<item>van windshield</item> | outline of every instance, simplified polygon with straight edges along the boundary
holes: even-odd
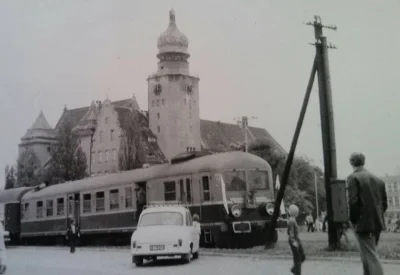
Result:
[[[181,213],[173,212],[160,212],[156,213],[148,213],[141,216],[139,227],[156,226],[162,226],[169,225],[182,226],[183,224],[183,217]]]

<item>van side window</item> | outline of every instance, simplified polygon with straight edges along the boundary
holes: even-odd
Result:
[[[210,194],[209,177],[207,176],[203,176],[202,179],[203,195],[204,201],[210,201]]]
[[[168,182],[164,182],[164,187],[165,201],[175,201],[176,199],[176,188],[175,181],[166,181]]]
[[[192,226],[193,225],[192,221],[192,217],[190,213],[188,211],[186,215],[187,223],[186,221],[187,226]]]

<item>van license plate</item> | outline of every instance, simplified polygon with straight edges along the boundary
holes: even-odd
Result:
[[[164,250],[165,248],[165,246],[163,245],[151,245],[150,248],[151,251],[157,251]]]

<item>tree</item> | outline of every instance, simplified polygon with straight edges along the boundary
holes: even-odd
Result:
[[[5,168],[5,190],[15,188],[16,186],[16,172],[14,168],[14,166],[10,166],[8,164]]]
[[[321,212],[325,207],[325,192],[321,178],[322,172],[320,168],[311,165],[309,160],[301,157],[295,157],[293,161],[288,181],[285,191],[284,200],[287,205],[293,203],[299,206],[301,212],[308,213],[316,208],[314,180],[315,173],[317,173],[317,178],[319,208]],[[277,174],[281,177],[286,163],[287,155],[284,151],[279,149],[271,140],[257,140],[249,146],[249,152],[250,152],[266,160],[271,166],[273,173],[273,180],[275,181]]]
[[[39,177],[40,161],[36,154],[32,148],[28,148],[22,152],[19,156],[17,163],[17,182],[18,182],[17,186],[34,186],[39,184]]]
[[[57,130],[56,139],[55,143],[51,146],[50,155],[51,157],[47,167],[45,167],[43,171],[44,177],[50,184],[53,184],[82,179],[86,177],[87,163],[86,155],[85,155],[80,146],[79,136],[73,131],[73,124],[67,119]]]
[[[142,168],[143,164],[143,148],[142,143],[143,139],[142,128],[142,123],[140,115],[136,110],[132,111],[128,109],[125,109],[118,117],[119,123],[121,130],[121,134],[119,156],[119,169],[122,171],[130,170],[140,168]]]

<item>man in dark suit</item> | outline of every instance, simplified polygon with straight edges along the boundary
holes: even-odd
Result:
[[[363,263],[364,275],[383,275],[383,270],[376,251],[376,247],[378,243],[381,232],[385,230],[384,213],[387,208],[387,196],[384,182],[364,168],[365,160],[365,156],[361,153],[353,153],[350,157],[350,162],[354,171],[348,178],[348,187],[350,220],[353,225],[358,242],[359,242],[361,258]]]

